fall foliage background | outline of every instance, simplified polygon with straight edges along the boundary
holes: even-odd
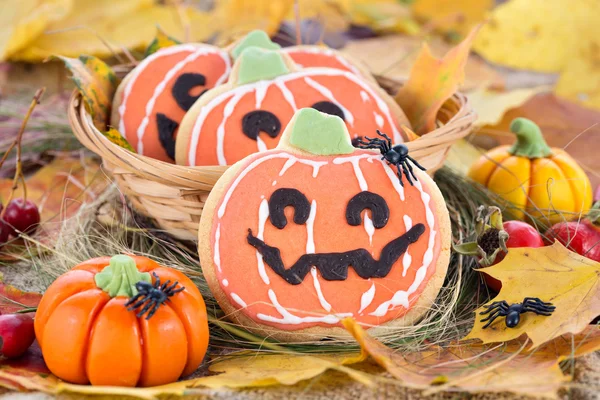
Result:
[[[600,45],[600,3],[596,0],[277,0],[164,0],[0,0],[0,154],[4,154],[15,136],[33,93],[41,86],[48,87],[45,99],[35,110],[23,137],[23,163],[31,196],[41,207],[44,229],[35,248],[51,249],[61,245],[59,231],[85,207],[107,199],[122,206],[126,200],[113,189],[94,155],[85,151],[73,136],[64,111],[73,85],[64,66],[56,57],[75,59],[84,53],[111,64],[129,65],[139,61],[156,35],[157,28],[181,42],[199,41],[225,46],[253,29],[264,29],[278,44],[326,44],[362,61],[375,75],[398,80],[411,79],[396,98],[403,108],[419,118],[411,119],[416,135],[430,130],[439,107],[457,88],[467,94],[479,117],[473,134],[450,149],[447,165],[461,175],[484,150],[513,141],[508,127],[515,117],[525,117],[537,122],[550,146],[566,149],[586,171],[594,188],[600,185]],[[562,246],[554,245],[535,257],[514,253],[506,262],[530,264],[532,275],[525,278],[518,271],[492,270],[500,277],[535,281],[541,272],[567,265],[581,266],[576,275],[562,270],[546,288],[535,287],[534,294],[557,288],[564,308],[586,317],[576,323],[550,318],[545,325],[525,324],[522,329],[497,336],[476,326],[468,337],[498,344],[485,347],[453,341],[442,346],[433,343],[413,353],[400,353],[374,339],[350,320],[343,323],[357,341],[350,354],[296,354],[266,342],[265,349],[277,354],[256,354],[250,351],[244,357],[216,359],[209,370],[222,373],[145,391],[80,387],[59,382],[39,365],[39,350],[32,350],[30,363],[0,367],[0,386],[13,390],[28,390],[49,393],[105,394],[154,398],[165,395],[213,395],[224,389],[227,396],[240,395],[239,388],[250,398],[311,395],[315,397],[446,396],[500,392],[509,398],[519,395],[552,398],[567,395],[589,398],[600,386],[600,333],[587,319],[600,313],[597,282],[600,265],[576,258]],[[40,300],[35,293],[48,286],[35,269],[20,268],[32,254],[30,248],[0,261],[5,282],[18,287],[2,286],[5,313],[16,303],[32,307]],[[126,207],[105,210],[101,207],[94,211],[112,230],[130,222]],[[0,170],[0,198],[5,198],[10,191],[16,161],[10,159]],[[525,295],[517,289],[499,293],[517,302]],[[569,291],[568,282],[581,283],[581,292]],[[85,70],[85,66],[67,62],[71,70]],[[119,246],[132,246],[124,240]]]

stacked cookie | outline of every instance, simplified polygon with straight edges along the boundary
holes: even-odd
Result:
[[[115,95],[111,122],[139,154],[168,162],[191,166],[230,165],[253,153],[275,148],[283,131],[297,110],[308,107],[343,118],[351,138],[373,135],[377,129],[387,133],[398,143],[403,141],[400,126],[409,124],[403,112],[393,99],[379,87],[369,72],[335,50],[317,46],[296,46],[283,49],[271,41],[263,31],[254,31],[238,42],[224,49],[204,44],[182,44],[164,48],[149,56],[126,76]]]

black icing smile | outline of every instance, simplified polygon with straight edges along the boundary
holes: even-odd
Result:
[[[330,281],[347,280],[348,270],[350,265],[362,279],[374,278],[382,278],[387,276],[393,266],[402,254],[406,252],[409,245],[416,242],[425,231],[425,226],[419,222],[404,234],[389,242],[382,250],[378,260],[374,259],[367,249],[356,249],[341,253],[322,253],[304,254],[290,267],[286,269],[283,263],[279,249],[268,245],[263,241],[254,236],[251,229],[248,230],[247,240],[262,256],[264,261],[273,271],[292,285],[301,284],[313,265],[318,269],[323,279]]]

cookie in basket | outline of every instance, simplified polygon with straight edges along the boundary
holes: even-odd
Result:
[[[403,142],[399,128],[400,124],[409,124],[403,112],[393,99],[373,82],[365,80],[350,72],[331,68],[313,68],[299,69],[288,55],[276,50],[269,50],[256,47],[249,47],[243,51],[235,63],[228,83],[209,91],[197,101],[186,114],[181,124],[176,145],[176,160],[178,164],[192,166],[215,165],[229,165],[255,152],[275,148],[284,128],[298,109],[308,107],[330,114],[338,116],[344,120],[353,138],[378,129],[391,133],[395,142]]]
[[[345,123],[339,118],[308,108],[297,111],[276,149],[248,156],[228,169],[211,192],[204,207],[199,230],[199,250],[202,269],[213,294],[229,318],[255,332],[284,341],[298,341],[326,337],[347,337],[339,321],[350,316],[377,336],[397,327],[413,325],[431,307],[443,283],[449,261],[451,237],[450,222],[444,199],[434,181],[401,151],[406,147],[390,149],[386,140],[377,141],[379,150],[365,150],[352,147]],[[399,151],[408,164],[406,173],[382,160],[382,152]]]
[[[202,44],[181,44],[161,49],[146,58],[124,78],[118,89],[113,101],[111,124],[124,136],[138,153],[163,161],[174,162],[175,152],[175,138],[179,124],[186,112],[199,97],[208,89],[225,82],[231,71],[231,61],[227,52],[216,47]]]
[[[282,48],[279,44],[272,42],[266,32],[260,30],[256,30],[249,33],[238,42],[231,46],[230,53],[235,60],[246,48],[254,46],[272,50],[280,50],[289,55],[298,67],[304,68],[315,67],[323,67],[339,69],[351,72],[364,78],[374,80],[369,70],[358,61],[338,51],[325,46],[309,45],[299,45]]]

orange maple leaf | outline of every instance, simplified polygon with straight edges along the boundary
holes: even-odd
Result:
[[[473,28],[469,34],[462,42],[452,49],[441,59],[435,58],[431,52],[429,46],[425,43],[411,69],[408,81],[400,90],[396,96],[396,100],[409,119],[415,132],[420,135],[435,130],[437,113],[446,100],[455,93],[465,77],[465,69],[472,43],[482,24],[480,24]]]

